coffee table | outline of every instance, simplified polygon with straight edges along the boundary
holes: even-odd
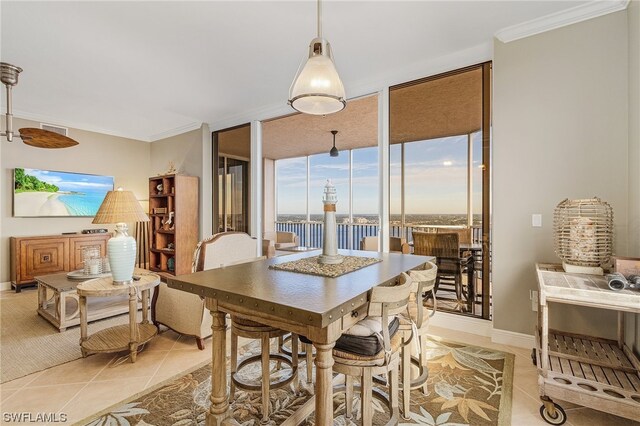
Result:
[[[61,332],[65,331],[67,327],[80,325],[79,308],[79,300],[76,289],[78,285],[85,280],[72,280],[67,277],[67,272],[34,277],[38,285],[38,304],[37,313],[43,318],[49,322]],[[88,318],[89,322],[118,315],[129,311],[128,297],[124,296],[115,296],[110,298],[104,298],[93,300],[89,303],[89,311]],[[136,269],[135,274],[140,275],[149,271],[141,269]]]

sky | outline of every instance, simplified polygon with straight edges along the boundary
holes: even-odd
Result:
[[[405,143],[405,214],[466,214],[467,156],[467,135]],[[348,214],[349,189],[348,185],[349,171],[348,151],[340,151],[339,157],[331,157],[326,153],[310,156],[310,182],[309,205],[311,214],[322,214],[322,192],[327,179],[331,179],[338,193],[337,214]],[[378,214],[378,162],[377,147],[353,150],[353,215]],[[306,194],[306,157],[276,161],[278,214],[304,214]],[[400,145],[392,145],[390,151],[390,214],[400,214],[401,161],[400,154]],[[481,213],[481,134],[473,134],[473,187],[473,209],[475,213]]]
[[[114,182],[113,177],[75,173],[71,173],[24,168],[26,175],[34,176],[40,180],[58,186],[61,191],[92,192],[101,192],[105,193],[114,189]]]

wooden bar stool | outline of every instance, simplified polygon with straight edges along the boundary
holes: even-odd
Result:
[[[281,338],[289,333],[283,330],[249,320],[232,314],[231,319],[231,367],[230,398],[234,399],[236,388],[252,391],[262,391],[262,415],[261,424],[269,424],[270,391],[284,387],[297,380],[298,358],[298,336],[294,334],[291,340],[291,356],[281,353],[270,353],[270,343],[272,338]],[[261,340],[261,354],[247,357],[238,363],[238,337]],[[247,382],[240,377],[239,372],[248,365],[259,361],[261,362],[261,381],[259,385]],[[272,383],[270,379],[270,361],[276,361],[279,365],[283,363],[289,365],[292,373]],[[296,382],[293,387],[296,393],[298,389]]]
[[[422,388],[423,393],[427,395],[428,364],[427,353],[427,335],[429,318],[435,314],[436,308],[435,294],[433,294],[434,300],[434,309],[429,316],[424,305],[423,295],[429,292],[433,293],[437,275],[438,266],[428,261],[422,270],[413,270],[409,272],[412,282],[410,301],[408,307],[411,322],[401,322],[400,330],[403,334],[403,344],[401,350],[401,373],[402,383],[401,387],[403,394],[402,408],[403,418],[407,421],[410,410],[410,393],[412,389]],[[418,339],[418,357],[412,357],[411,353],[412,339]],[[412,365],[418,368],[418,376],[413,378],[411,376]]]
[[[391,415],[388,425],[397,425],[399,420],[399,378],[398,374],[401,348],[404,338],[403,333],[397,332],[401,322],[400,314],[406,313],[413,280],[404,272],[400,277],[398,286],[379,286],[372,289],[366,318],[354,325],[337,341],[333,352],[334,364],[333,369],[336,373],[345,374],[346,410],[345,417],[351,420],[355,377],[360,377],[361,408],[362,426],[371,426],[373,417],[372,396],[388,405]],[[388,397],[372,387],[374,375],[387,375]],[[364,348],[370,345],[371,341],[377,343],[377,352],[371,354]],[[373,330],[376,324],[380,331]],[[367,328],[372,331],[367,336]]]

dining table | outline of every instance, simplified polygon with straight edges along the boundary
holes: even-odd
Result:
[[[401,273],[416,269],[421,269],[426,262],[433,261],[434,257],[350,250],[339,250],[340,255],[376,258],[378,262],[334,278],[273,269],[273,265],[320,255],[322,250],[316,250],[238,264],[167,278],[167,286],[201,296],[212,316],[211,404],[206,417],[206,426],[238,425],[232,416],[227,388],[226,343],[227,314],[248,319],[306,337],[312,342],[316,352],[315,363],[315,399],[311,409],[315,409],[315,425],[333,425],[333,348],[341,333],[366,316],[369,291],[377,285],[393,285]],[[294,413],[284,424],[292,425],[301,423],[310,412],[304,415]]]

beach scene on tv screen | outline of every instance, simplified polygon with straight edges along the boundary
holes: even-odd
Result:
[[[14,216],[20,217],[57,216],[95,216],[108,191],[113,190],[113,177],[74,173],[22,168],[15,168],[14,173]]]

